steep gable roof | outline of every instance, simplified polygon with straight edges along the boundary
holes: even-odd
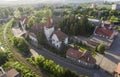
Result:
[[[66,40],[64,39],[68,37],[66,34],[59,30],[57,30],[53,32],[54,35],[55,33],[58,38],[60,42],[61,41]]]
[[[44,26],[44,24],[37,24],[35,25],[30,28],[30,32],[36,33],[35,34],[41,30],[43,30]]]
[[[110,37],[109,38],[112,36],[113,32],[114,31],[102,28],[97,28],[95,32],[97,34],[102,35],[106,37]]]
[[[79,51],[72,48],[69,48],[67,51],[66,55],[77,59],[81,58],[83,53],[79,52]]]
[[[83,53],[75,49],[71,48],[70,47],[67,51],[66,56],[67,56],[80,60],[88,63],[93,64],[96,62],[94,58],[92,57],[92,53],[87,51],[88,52]]]
[[[49,28],[53,26],[53,22],[52,18],[48,18],[45,23],[45,27]]]

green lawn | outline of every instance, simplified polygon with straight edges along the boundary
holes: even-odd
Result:
[[[120,26],[118,26],[118,31],[120,31]]]

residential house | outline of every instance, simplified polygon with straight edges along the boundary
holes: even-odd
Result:
[[[91,8],[95,9],[96,7],[97,9],[97,5],[94,3],[92,3],[91,6]]]
[[[90,37],[88,37],[90,38],[86,41],[89,46],[95,47],[102,43],[105,47],[107,49],[109,49],[114,40],[115,36],[117,36],[118,32],[111,29],[111,27],[112,27],[110,23],[106,22],[104,22],[101,27],[96,27],[96,28],[93,35]]]
[[[1,66],[0,68],[0,77],[7,77],[6,73],[5,72]]]
[[[36,46],[38,45],[37,35],[39,32],[39,31],[44,29],[44,24],[37,24],[33,26],[32,26],[29,31],[29,39],[32,41],[30,42]]]
[[[113,25],[108,21],[103,21],[102,23],[102,27],[105,29],[107,29],[111,30]]]
[[[51,36],[51,41],[52,45],[53,45],[57,48],[59,49],[62,45],[64,42],[64,44],[68,44],[68,36],[60,30],[57,30],[53,32]]]
[[[37,34],[39,31],[44,29],[44,24],[36,24],[30,28],[29,32],[31,32]]]
[[[20,75],[18,71],[17,70],[13,68],[9,70],[6,72],[4,71],[2,67],[0,67],[0,77],[20,77]]]
[[[54,31],[53,20],[50,18],[48,18],[44,26],[44,32],[46,37],[49,42],[50,38],[50,37]]]
[[[77,50],[73,48],[70,48],[67,50],[66,57],[72,60],[76,61],[80,63],[81,62],[82,63],[95,64],[95,62],[96,62],[94,58],[93,58],[91,53],[87,51],[85,53],[81,53],[83,52]]]
[[[111,40],[116,36],[114,35],[118,35],[117,34],[115,31],[107,29],[100,27],[96,27],[96,29],[94,33],[94,35],[98,35],[102,37],[104,37],[108,39],[112,39]]]
[[[120,10],[120,4],[113,4],[112,6],[112,10]]]
[[[7,77],[20,77],[20,76],[19,72],[15,69],[10,69],[10,70],[6,72]]]
[[[118,63],[118,65],[115,71],[114,70],[114,74],[115,76],[113,77],[120,77],[120,63]]]
[[[26,31],[27,20],[28,20],[26,16],[23,16],[19,19],[21,27],[23,31]]]

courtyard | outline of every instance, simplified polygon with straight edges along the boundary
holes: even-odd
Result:
[[[113,74],[114,71],[117,67],[117,65],[120,61],[120,32],[117,37],[116,35],[116,37],[109,50],[106,50],[105,55],[101,55],[99,54],[95,57],[97,61],[97,65],[100,65],[101,68],[108,72]]]

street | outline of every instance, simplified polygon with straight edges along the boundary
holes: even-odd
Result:
[[[97,74],[98,77],[99,74],[99,77],[113,77],[108,74],[100,70],[94,69],[86,69],[79,66],[75,65],[70,62],[71,61],[67,59],[59,56],[43,48],[44,49],[39,49],[35,47],[31,46],[32,49],[36,50],[36,52],[40,55],[42,55],[47,58],[52,60],[56,63],[62,66],[63,67],[64,67],[76,72],[77,74],[82,75],[88,75],[90,77],[96,77],[96,75],[93,74]]]
[[[113,74],[114,71],[117,67],[117,65],[120,61],[120,32],[117,37],[115,39],[109,50],[106,51],[104,56],[99,54],[96,56],[97,64],[100,65],[101,68],[107,71],[112,74]]]

